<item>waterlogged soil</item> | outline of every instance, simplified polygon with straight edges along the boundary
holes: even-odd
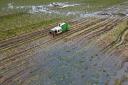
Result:
[[[23,5],[19,6],[15,5],[12,3],[8,3],[7,7],[0,8],[3,10],[1,11],[11,11],[18,10],[16,11],[20,10],[24,12],[26,12],[32,14],[40,13],[54,15],[52,14],[67,16],[72,16],[81,17],[83,18],[91,16],[91,17],[94,16],[92,17],[96,16],[98,17],[111,16],[128,16],[128,5],[127,7],[128,2],[120,3],[122,4],[117,5],[107,8],[101,9],[101,11],[92,12],[85,10],[86,11],[80,10],[75,10],[77,11],[69,10],[71,11],[63,9],[65,8],[69,9],[67,8],[72,7],[72,9],[76,9],[73,7],[82,6],[82,2],[81,4],[76,3],[62,2],[64,3],[58,2],[52,2],[54,3],[50,3],[46,5],[42,4],[43,5],[31,5],[21,6]],[[91,7],[90,5],[89,7]]]
[[[8,44],[8,47],[3,47],[3,50],[0,50],[0,84],[3,85],[128,85],[128,16],[107,16],[105,17],[92,17],[83,19],[79,19],[71,23],[71,30],[69,31],[53,37],[52,36],[47,34],[43,36],[39,39],[29,42],[23,44],[19,44],[15,42]]]
[[[125,41],[125,43],[112,50],[113,51],[104,50],[105,47],[110,45],[113,40],[107,43],[108,44],[104,43],[104,42],[108,41],[103,39],[109,35],[106,33],[111,33],[112,29],[116,30],[120,28],[114,28],[119,25],[120,25],[121,22],[125,22],[127,21],[127,17],[113,17],[111,18],[101,18],[87,19],[79,20],[83,22],[80,22],[76,23],[72,29],[73,30],[77,29],[76,30],[78,31],[71,31],[71,30],[66,33],[56,36],[53,38],[52,36],[48,35],[42,38],[32,42],[30,42],[21,46],[12,47],[12,48],[7,50],[1,51],[0,75],[0,83],[3,85],[86,85],[106,85],[104,84],[111,85],[118,85],[115,83],[120,83],[120,81],[122,85],[127,85],[128,78],[126,74],[127,74],[127,48],[128,50],[127,44],[127,33],[122,31],[121,33],[126,33],[126,35],[122,34],[121,40]],[[89,22],[82,26],[78,24],[82,23],[81,24],[87,22]],[[126,22],[123,26],[127,26]],[[104,29],[104,25],[105,23],[106,27]],[[109,30],[104,30],[107,29]]]
[[[86,46],[86,42],[83,41],[83,40],[79,42],[79,40],[74,42],[72,41],[68,42],[64,42],[56,44],[49,49],[45,50],[35,55],[34,60],[34,61],[42,67],[40,68],[47,70],[44,74],[44,72],[38,72],[43,76],[38,76],[41,77],[42,82],[40,83],[43,85],[48,85],[49,82],[49,85],[55,84],[56,85],[66,85],[64,84],[71,85],[79,85],[77,84],[83,85],[87,82],[93,80],[93,81],[89,83],[94,83],[98,81],[96,80],[98,75],[97,74],[95,70],[93,73],[93,70],[97,67],[93,66],[93,58],[90,57],[94,56],[95,58],[96,53],[99,52],[98,47],[93,43],[89,44],[92,46]],[[94,77],[91,77],[91,75],[94,75]],[[35,82],[38,82],[38,80],[35,80]],[[47,76],[47,77],[43,75],[46,74]],[[93,54],[91,52],[92,50]],[[45,51],[45,55],[44,52],[44,51]],[[96,60],[98,60],[97,58]]]

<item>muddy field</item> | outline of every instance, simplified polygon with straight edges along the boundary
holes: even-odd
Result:
[[[70,23],[71,27],[70,31],[61,34],[54,37],[48,34],[49,29],[55,26],[57,23],[50,25],[47,29],[39,30],[35,32],[23,35],[6,40],[0,42],[0,85],[128,85],[128,7],[127,3],[123,3],[122,5],[118,5],[93,14],[93,16],[88,16],[80,18],[68,20],[68,23]]]

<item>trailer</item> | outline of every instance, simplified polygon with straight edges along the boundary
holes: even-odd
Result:
[[[55,28],[50,29],[49,33],[53,35],[54,36],[61,33],[68,31],[70,28],[69,24],[67,23],[59,23],[58,26],[54,27]]]

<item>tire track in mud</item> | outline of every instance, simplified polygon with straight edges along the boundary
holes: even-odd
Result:
[[[100,29],[100,27],[105,26],[109,23],[113,22],[112,21],[111,19],[106,19],[105,21],[101,22],[98,23],[93,26],[87,28],[77,32],[74,34],[66,38],[71,38],[77,36],[85,35],[91,32],[93,32],[98,29]]]
[[[112,24],[109,28],[108,26],[108,29],[103,30],[103,32],[101,30],[101,34],[99,31],[98,36],[103,34],[104,32],[104,31],[107,32],[105,30],[109,31],[110,30],[111,30],[116,26],[120,23],[119,22],[123,21],[124,19],[125,21],[125,17],[123,18],[122,18],[115,23],[114,22],[112,27]],[[106,57],[100,62],[99,63],[98,65],[102,65],[102,63],[104,63],[109,57],[109,55]],[[103,49],[99,52],[105,53],[105,49],[106,51],[107,52],[106,48]],[[114,26],[114,24],[115,24],[115,25]],[[97,34],[96,35],[97,37]],[[122,40],[121,39],[121,41],[122,41]]]
[[[119,35],[116,40],[112,42],[112,43],[108,45],[109,46],[100,51],[103,53],[108,55],[100,62],[97,64],[101,65],[109,58],[110,60],[110,56],[113,51],[119,46],[122,44],[123,44],[124,40],[125,42],[125,37],[128,33],[128,28],[125,28]]]
[[[127,35],[128,31],[128,27],[126,27],[119,35],[116,40],[111,43],[103,49],[103,53],[109,53],[116,48],[122,44],[125,40],[125,36]]]
[[[31,41],[31,38],[38,37],[43,37],[49,35],[47,33],[49,30],[51,28],[55,26],[56,26],[57,23],[61,21],[59,21],[53,24],[50,24],[47,28],[46,30],[44,27],[44,29],[30,33],[21,35],[19,36],[17,36],[13,38],[7,39],[9,40],[4,40],[0,42],[0,50],[3,49],[7,48],[11,45],[17,45],[15,44],[23,42],[27,40],[28,42],[28,40]],[[78,21],[68,20],[64,20],[64,22],[67,22],[71,24],[76,24],[77,22]]]
[[[43,30],[45,29],[35,32],[23,35],[13,38],[3,41],[0,42],[0,47],[1,49],[8,48],[10,44],[11,45],[16,44],[16,43],[24,41],[28,39],[29,38],[33,37],[37,35],[42,34],[42,37],[44,35],[45,37],[44,33],[48,30]],[[54,24],[53,26],[47,27],[49,28],[55,26]]]
[[[7,78],[0,83],[3,85],[8,85],[10,83],[10,85],[14,85],[12,84],[11,83],[14,83],[12,81],[16,80],[17,77],[21,76],[26,73],[27,75],[27,73],[31,73],[31,70],[29,69],[33,69],[31,68],[35,66],[30,66],[28,67],[27,67],[19,71],[13,75],[12,75],[8,78]]]
[[[70,31],[66,33],[64,33],[60,35],[55,37],[56,38],[50,39],[50,38],[47,41],[44,41],[43,43],[36,46],[34,46],[24,50],[23,52],[19,52],[15,54],[10,56],[11,57],[21,53],[26,52],[27,50],[31,50],[33,48],[40,46],[39,46],[49,42],[55,41],[57,39],[58,40],[59,39],[60,40],[60,39],[63,39],[63,37],[68,36],[71,34],[77,31],[82,30],[82,29],[77,30],[79,28],[83,27],[84,25],[80,25],[83,24],[82,22],[81,24],[77,25],[79,27],[73,26],[73,28],[72,28],[73,30]],[[87,27],[91,25],[96,24],[94,22],[99,22],[103,20],[99,19],[98,20],[94,20],[95,21],[89,22],[87,21],[88,23],[85,24],[85,26],[87,26]],[[5,60],[10,57],[3,58],[3,59],[0,60],[2,62]],[[67,34],[65,35],[65,34]],[[84,22],[85,23],[85,22]],[[48,36],[49,37],[49,36]]]
[[[16,62],[20,61],[21,63],[20,57],[14,58],[10,57],[12,58],[7,60],[7,61],[3,62],[4,65],[1,65],[4,67],[6,64],[6,62],[8,63],[10,61],[16,61],[16,59],[20,59]],[[23,59],[22,57],[21,59]],[[7,65],[8,65],[8,64],[7,63]],[[2,67],[1,66],[1,68],[2,68]]]
[[[49,29],[50,29],[58,24],[59,21],[60,22],[59,20],[57,23],[53,24],[50,24],[49,28],[48,26],[47,29],[44,29],[34,32],[24,35],[24,34],[20,36],[16,37],[6,40],[0,42],[0,49],[8,48],[6,49],[8,49],[19,46],[20,45],[15,45],[18,43],[24,44],[23,43],[26,41],[24,40],[25,38],[28,42],[33,40],[29,38],[32,38],[37,37],[38,38],[48,36]],[[77,21],[72,19],[70,20],[65,20],[62,22],[66,22],[70,24],[78,24],[79,26],[79,21]],[[90,18],[84,18],[80,20],[84,23],[85,21],[89,19]],[[9,48],[8,44],[9,45],[12,44]],[[81,23],[80,23],[81,25],[83,24]]]
[[[94,39],[95,38],[103,34],[104,34],[109,31],[113,29],[114,27],[115,26],[122,21],[123,21],[124,18],[118,19],[114,18],[116,19],[113,19],[109,22],[106,24],[104,25],[106,26],[100,27],[98,28],[89,33],[86,34],[88,35],[84,34],[87,32],[81,34],[80,36],[82,35],[86,35],[81,38],[86,38],[88,40]],[[80,39],[80,41],[81,41],[81,40]]]
[[[102,35],[111,30],[116,26],[119,25],[117,24],[121,22],[125,19],[123,18],[121,19],[116,19],[112,21],[114,22],[110,22],[113,24],[108,24],[103,27],[102,28],[95,31],[92,31],[89,35],[85,36],[89,38],[89,39],[100,36],[101,35]]]
[[[2,59],[2,61],[3,61],[3,60]]]
[[[110,21],[110,23],[111,23],[111,22]],[[97,28],[98,28],[98,27],[97,26]],[[102,28],[102,27],[101,26],[101,28]]]
[[[57,38],[56,38],[57,40],[59,39]],[[91,23],[91,25],[92,25],[92,24]]]
[[[44,43],[46,43],[46,40],[48,39],[49,40],[52,38],[50,36],[49,37],[47,33],[48,33],[48,31],[45,34],[47,34],[45,37],[41,38],[45,40]],[[77,23],[77,26],[82,26],[83,23],[88,22],[86,19],[83,19],[83,22],[82,23]],[[16,47],[15,47],[15,44],[11,45],[9,48],[12,48],[15,49]],[[32,48],[36,47],[35,45],[34,47],[30,47],[28,50]],[[6,51],[6,50],[3,50],[1,51],[2,54],[2,51],[4,52],[4,51]],[[2,58],[0,59],[1,62]],[[48,38],[46,39],[46,38]],[[16,45],[16,46],[18,46]],[[75,25],[74,25],[75,26]],[[43,44],[43,43],[42,43]],[[14,46],[13,45],[14,45]],[[26,50],[26,49],[25,49]]]
[[[51,28],[55,27],[58,23],[58,22],[54,24],[52,24],[48,27],[47,28],[46,30],[44,27],[44,29],[31,33],[24,35],[22,35],[18,37],[7,40],[0,42],[0,50],[9,50],[7,49],[18,47],[20,45],[24,44],[25,42],[29,42],[35,40],[32,38],[38,38],[36,39],[40,38],[45,37],[49,35],[48,33]],[[68,20],[63,22],[68,22],[70,24],[74,24],[72,25],[77,24],[78,24],[78,25],[83,23],[80,23],[77,21],[72,20]],[[85,21],[89,19],[81,19],[84,24]]]
[[[41,68],[37,68],[37,69],[34,70],[36,71]]]
[[[13,54],[12,56],[8,57],[4,58],[0,60],[2,62],[7,59],[9,60],[14,60],[13,57],[11,57],[14,56]],[[31,47],[23,51],[24,52],[28,50],[31,50],[32,48],[40,46],[41,44],[40,44],[37,46]],[[46,43],[50,40],[50,36],[48,40],[48,41],[47,41],[43,43],[42,44]],[[16,56],[16,54],[20,55],[19,54],[23,52],[20,52],[15,54]],[[83,26],[81,24],[78,25]],[[82,23],[83,25],[83,22]],[[92,23],[92,22],[91,21],[91,23]],[[89,24],[89,23],[88,22],[88,24]],[[11,58],[12,59],[10,59],[10,58]]]

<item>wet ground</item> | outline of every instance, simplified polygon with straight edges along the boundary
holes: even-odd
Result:
[[[54,38],[46,33],[46,35],[43,35],[42,38],[29,42],[27,42],[23,44],[19,44],[19,42],[13,42],[7,45],[9,47],[3,46],[1,51],[0,52],[0,84],[3,85],[128,85],[128,16],[124,15],[125,16],[113,15],[102,15],[105,17],[96,17],[98,16],[92,17],[92,16],[87,18],[75,20],[72,22],[75,22],[71,24],[71,30],[67,32],[54,37]],[[45,31],[47,32],[47,28]]]

